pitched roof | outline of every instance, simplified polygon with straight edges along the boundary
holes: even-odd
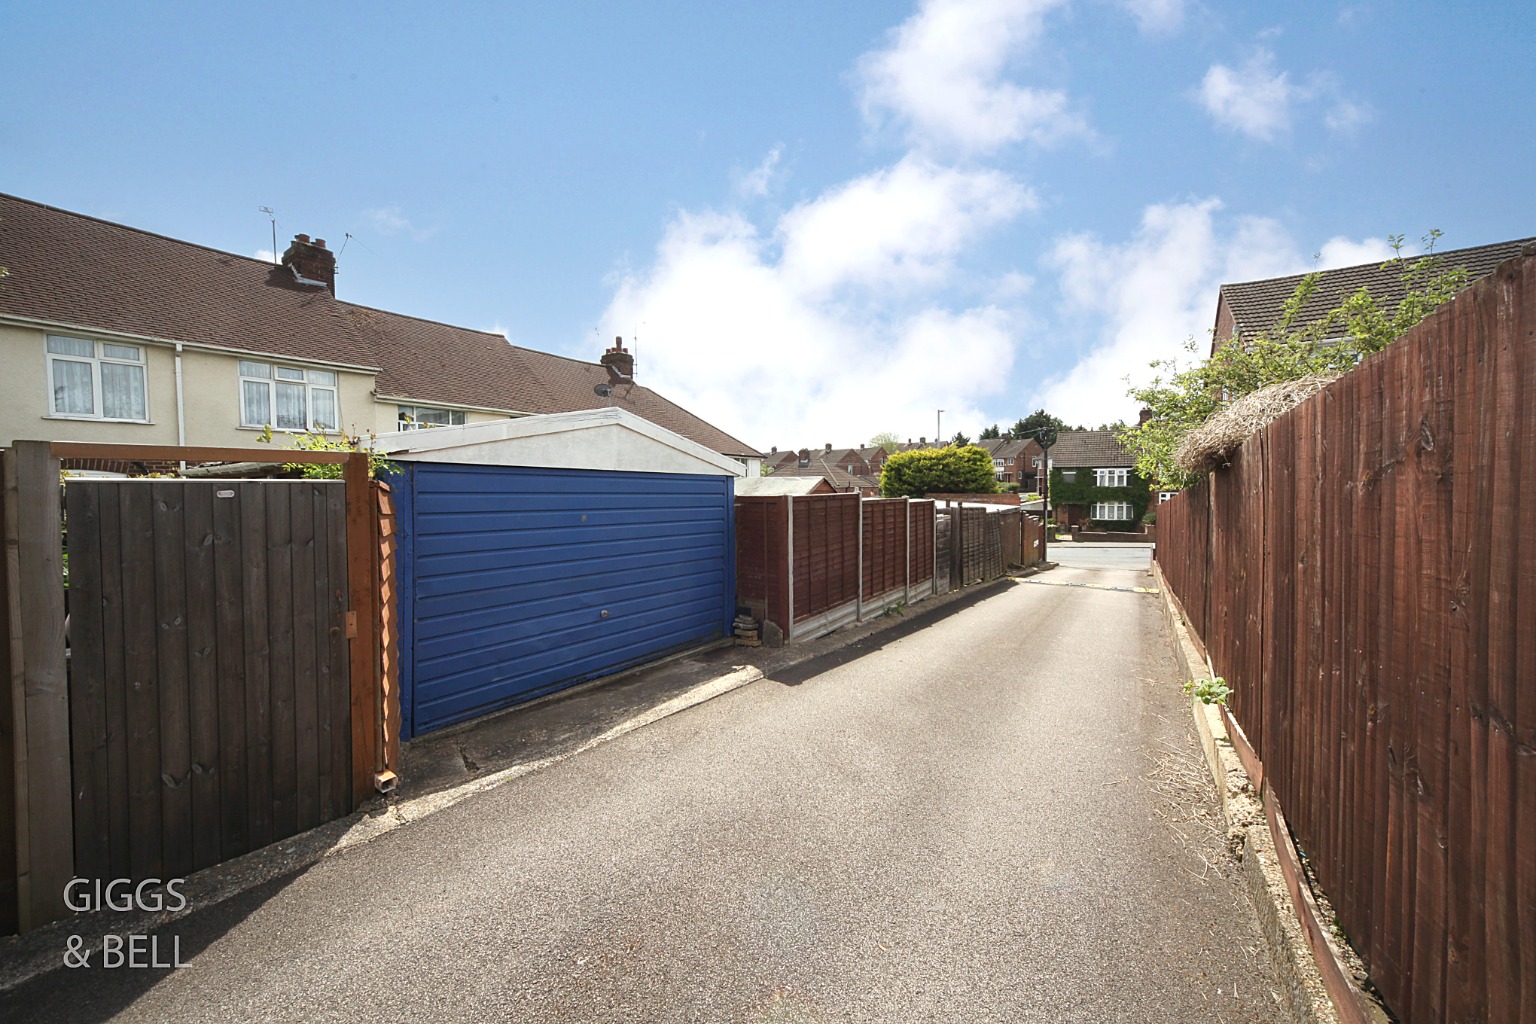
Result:
[[[836,488],[858,487],[880,487],[879,479],[868,476],[851,474],[841,467],[813,454],[809,466],[803,467],[792,465],[775,470],[773,477],[800,477],[809,476],[824,477]]]
[[[103,331],[376,370],[379,397],[523,413],[552,413],[613,406],[624,409],[725,455],[759,457],[758,451],[642,385],[616,385],[609,400],[594,394],[593,387],[610,379],[604,366],[509,345],[503,336],[339,301],[325,288],[300,284],[286,267],[220,251],[0,193],[0,264],[11,271],[0,291],[0,315]]]
[[[767,477],[749,477],[740,479],[735,482],[735,494],[740,497],[755,496],[799,495],[813,493],[817,487],[823,483],[825,478],[819,475],[793,475],[777,473]]]
[[[1052,466],[1059,468],[1132,467],[1136,462],[1115,437],[1114,432],[1106,430],[1087,430],[1083,431],[1061,431],[1049,454]]]
[[[1341,304],[1343,300],[1364,287],[1391,312],[1406,294],[1406,287],[1401,279],[1404,269],[1395,265],[1376,262],[1321,272],[1314,290],[1300,312],[1297,324],[1316,323]],[[1298,275],[1221,285],[1220,301],[1225,303],[1233,318],[1237,335],[1244,341],[1279,323],[1283,316],[1283,307],[1306,275]],[[1490,273],[1501,262],[1519,255],[1522,249],[1536,239],[1526,238],[1437,253],[1441,270],[1466,269],[1470,283]],[[1411,265],[1418,257],[1409,257],[1404,261]],[[1217,345],[1228,339],[1217,338]]]

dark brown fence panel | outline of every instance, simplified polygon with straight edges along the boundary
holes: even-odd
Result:
[[[801,623],[858,601],[860,551],[859,536],[860,496],[856,494],[799,495],[792,499],[794,576],[793,581],[794,622]]]
[[[1022,565],[1022,534],[1021,520],[1025,518],[1019,510],[1011,509],[1001,513],[994,514],[993,518],[998,519],[1001,548],[1001,559],[1004,567]]]
[[[76,873],[84,877],[178,877],[349,812],[352,807],[345,520],[342,483],[329,481],[170,481],[70,480],[66,487],[71,578],[70,716],[72,729]]]
[[[1253,436],[1225,469],[1159,508],[1158,566],[1233,692],[1230,703],[1307,858],[1388,1005],[1407,1024],[1453,1021],[1536,1021],[1536,646],[1536,315],[1536,257],[1506,264],[1340,381]]]
[[[788,623],[788,512],[790,499],[786,497],[737,497],[734,503],[735,510],[738,602],[751,608],[756,616],[783,626]]]
[[[1042,521],[1025,512],[1021,517],[1020,531],[1021,537],[1020,545],[1021,549],[1020,565],[1032,565],[1038,562],[1044,557],[1045,547],[1045,528]]]
[[[935,503],[929,500],[913,500],[908,506],[908,517],[910,542],[909,574],[914,595],[918,593],[920,583],[925,594],[934,575]]]
[[[14,715],[11,673],[11,633],[10,596],[12,583],[8,557],[0,546],[0,671],[4,672],[5,684],[0,690],[0,935],[9,935],[19,930],[17,831],[18,791],[16,773],[17,740],[16,733],[18,724]],[[0,544],[6,536],[6,502],[0,499]]]
[[[895,591],[904,591],[907,583],[906,572],[908,560],[907,501],[899,499],[867,499],[862,501],[862,596],[864,601],[873,602]]]

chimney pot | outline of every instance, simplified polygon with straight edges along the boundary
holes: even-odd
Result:
[[[309,235],[300,233],[295,235],[295,240],[300,242],[307,243],[311,240]]]
[[[615,383],[624,382],[632,380],[634,373],[634,362],[633,355],[624,349],[621,336],[615,338],[614,346],[605,351],[599,362],[608,369],[610,380]]]
[[[315,239],[314,244],[318,247],[325,248],[327,244],[324,239]]]

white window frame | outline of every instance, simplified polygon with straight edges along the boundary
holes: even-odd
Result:
[[[1129,502],[1101,502],[1092,504],[1089,517],[1097,521],[1129,521],[1133,518],[1134,510]]]
[[[151,423],[148,362],[145,346],[125,344],[71,336],[45,334],[45,350],[47,385],[47,418],[72,419],[127,423]],[[141,372],[144,414],[143,418],[108,417],[104,413],[101,368],[103,364],[138,367]],[[61,412],[56,407],[57,389],[54,366],[61,361],[87,364],[90,368],[92,391],[92,413]],[[92,345],[92,356],[53,352],[48,349],[48,339],[55,339]],[[138,355],[137,360],[105,355],[105,346],[134,350]]]
[[[340,374],[337,370],[241,358],[237,364],[236,406],[240,427],[244,429],[260,429],[270,426],[274,433],[314,433],[339,434],[344,420],[340,402]],[[301,384],[305,387],[305,427],[281,427],[276,424],[276,387],[279,383],[292,385]],[[250,423],[245,420],[245,386],[247,382],[265,384],[267,389],[267,419],[261,423]],[[334,425],[322,426],[315,423],[313,395],[317,390],[331,393],[336,421]],[[248,375],[245,369],[246,365],[267,367],[267,376]],[[331,374],[333,384],[311,380],[311,373]],[[279,376],[280,371],[301,374],[303,379],[284,378]]]
[[[1158,503],[1160,504],[1170,500],[1177,496],[1179,492],[1175,491],[1164,491],[1159,492]]]
[[[413,405],[397,404],[397,430],[402,431],[440,428],[446,426],[462,426],[467,424],[467,414],[464,410],[424,405]],[[414,417],[423,410],[447,412],[451,421],[447,424],[424,423]],[[410,422],[404,422],[409,415]],[[453,421],[454,417],[458,417],[458,422]]]
[[[1124,487],[1129,486],[1129,468],[1099,468],[1094,470],[1095,478],[1095,485],[1099,487]]]

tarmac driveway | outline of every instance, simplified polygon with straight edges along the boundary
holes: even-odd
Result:
[[[934,1022],[1279,1021],[1275,981],[1253,913],[1222,853],[1220,831],[1155,598],[1119,591],[1016,582],[923,628],[763,680],[517,780],[172,926],[187,964],[180,971],[55,971],[0,997],[0,1018],[33,1021],[635,1021]],[[1120,585],[1141,573],[1061,568],[1040,578]]]

